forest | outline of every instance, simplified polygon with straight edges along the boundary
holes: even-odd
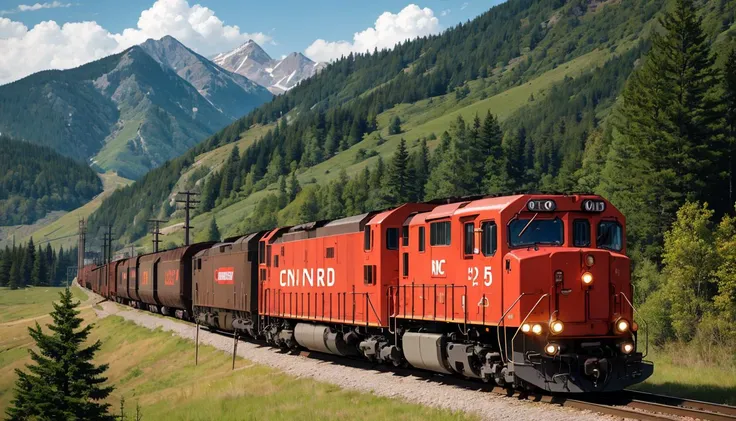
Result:
[[[9,225],[30,224],[43,217],[50,211],[59,210],[71,210],[83,205],[102,191],[102,182],[96,173],[82,162],[60,155],[49,148],[12,139],[6,136],[0,136],[0,202],[0,226]]]
[[[48,241],[45,246],[39,245],[35,246],[32,238],[26,245],[8,247],[0,250],[0,287],[7,287],[11,289],[17,289],[32,286],[63,286],[74,277],[72,273],[68,278],[67,268],[77,265],[77,248],[65,250],[62,246],[57,250],[53,249]]]
[[[274,184],[279,187],[256,203],[254,211],[235,229],[238,233],[315,220],[336,218],[416,200],[525,191],[594,192],[605,196],[627,216],[628,253],[631,257],[637,304],[651,327],[655,344],[690,342],[706,355],[711,347],[736,347],[736,226],[733,191],[733,157],[736,138],[736,35],[733,30],[736,1],[673,0],[658,14],[663,2],[624,0],[619,7],[605,6],[592,18],[586,11],[592,2],[510,1],[469,22],[437,36],[405,43],[392,50],[352,55],[330,65],[323,73],[248,115],[183,156],[112,196],[92,218],[92,225],[113,221],[116,236],[127,242],[146,234],[145,218],[173,212],[166,200],[178,178],[200,153],[234,141],[253,124],[273,123],[274,128],[242,152],[235,147],[225,165],[213,174],[201,171],[202,200],[200,212],[222,209]],[[417,139],[402,139],[390,161],[379,156],[376,163],[353,175],[343,171],[330,183],[296,179],[297,174],[362,142],[367,136],[388,128],[389,134],[402,134],[402,115],[392,118],[388,127],[379,127],[377,116],[396,105],[452,93],[460,100],[470,93],[468,81],[479,80],[499,93],[592,49],[604,46],[613,52],[607,62],[576,78],[566,78],[539,98],[529,98],[526,105],[502,121],[488,112],[470,119],[458,117],[445,131]],[[356,159],[370,158],[376,151],[362,150]],[[507,64],[516,63],[504,72],[496,71],[498,63]],[[554,26],[548,23],[552,13],[559,17]],[[513,51],[525,51],[520,58]]]

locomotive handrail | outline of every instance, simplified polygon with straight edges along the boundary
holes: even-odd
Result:
[[[543,299],[549,297],[549,293],[545,293],[545,294],[541,296],[520,324],[512,338],[511,344],[512,352],[512,356],[510,360],[511,364],[515,364],[513,360],[514,347],[514,343],[515,339],[524,323],[526,323],[529,316],[533,313],[536,308],[541,302]],[[507,351],[507,344],[505,347],[505,351]]]
[[[504,333],[505,337],[505,318],[507,315],[515,306],[526,293],[521,293],[519,296],[503,314],[501,318],[497,324],[498,328],[496,329],[497,333],[497,337],[499,346],[499,351],[501,351],[502,346],[500,336],[500,328],[503,321]],[[501,352],[502,359],[505,358],[505,362],[509,359]]]
[[[415,290],[421,288],[422,303],[421,316],[424,319],[426,315],[425,291],[429,292],[433,292],[433,312],[432,319],[437,321],[437,287],[440,286],[444,292],[444,307],[442,319],[444,322],[450,321],[460,324],[456,321],[455,314],[456,289],[463,289],[463,319],[462,326],[458,328],[464,336],[468,336],[468,330],[467,321],[468,317],[467,294],[467,285],[443,284],[416,284],[412,282],[410,285],[405,284],[403,285],[389,286],[387,293],[388,297],[395,297],[395,308],[393,312],[389,317],[396,319],[401,315],[406,316],[407,312],[400,309],[406,306],[406,297],[411,295],[412,299],[411,306],[411,317],[415,317]],[[402,307],[401,302],[400,292],[403,287],[404,292],[403,296],[404,301]],[[448,318],[448,301],[450,301],[450,315]],[[451,296],[448,300],[448,287],[450,291]],[[406,292],[407,287],[411,289],[410,294]],[[396,294],[390,293],[396,288]]]
[[[641,319],[644,323],[646,331],[645,334],[645,352],[642,358],[645,358],[648,354],[648,334],[649,332],[648,323],[645,318],[642,317]],[[624,292],[620,292],[621,295],[626,301],[632,309],[634,313],[638,316],[640,316],[639,311],[634,307],[632,303],[625,294]],[[634,336],[635,343],[638,344],[638,335],[631,335]],[[632,323],[633,326],[633,320]]]

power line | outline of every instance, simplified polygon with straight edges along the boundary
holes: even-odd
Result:
[[[190,210],[196,209],[193,205],[201,202],[197,200],[192,200],[192,196],[196,196],[200,194],[195,192],[189,191],[183,192],[178,192],[179,195],[183,195],[186,197],[183,199],[176,199],[176,203],[185,203],[185,223],[184,227],[185,233],[185,244],[186,246],[190,245],[190,231],[192,227],[190,223]]]

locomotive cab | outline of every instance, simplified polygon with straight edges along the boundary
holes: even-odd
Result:
[[[509,250],[504,257],[504,285],[512,289],[505,296],[508,300],[518,292],[517,302],[504,320],[507,327],[516,315],[515,328],[507,329],[512,339],[507,341],[508,371],[518,379],[547,391],[567,393],[618,390],[642,381],[653,373],[653,365],[644,361],[641,349],[647,346],[638,342],[638,326],[635,321],[629,265],[625,252],[624,216],[600,198],[575,196],[535,197],[529,200],[508,220],[505,243]]]

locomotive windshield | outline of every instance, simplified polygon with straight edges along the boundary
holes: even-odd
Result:
[[[563,222],[558,218],[553,219],[515,219],[509,225],[509,242],[511,247],[530,246],[537,244],[552,245],[563,245]]]
[[[597,237],[597,244],[598,248],[609,249],[609,250],[618,251],[622,250],[623,246],[623,231],[621,225],[615,221],[601,221],[598,226]]]

